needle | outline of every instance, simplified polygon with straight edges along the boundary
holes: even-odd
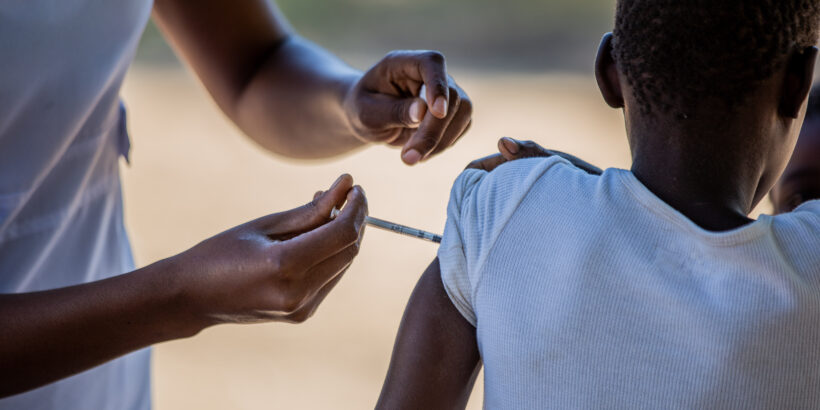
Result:
[[[442,237],[436,234],[387,221],[373,217],[367,216],[365,222],[369,225],[382,229],[395,232],[401,234],[418,238],[436,243],[441,243]],[[339,214],[340,210],[334,207],[329,218],[334,219]]]

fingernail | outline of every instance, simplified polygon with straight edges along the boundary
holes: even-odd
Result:
[[[420,118],[420,101],[416,101],[411,104],[411,105],[409,109],[409,116],[412,123],[419,123],[421,119]]]
[[[447,103],[446,99],[442,96],[440,96],[436,98],[432,109],[438,113],[440,117],[443,117],[447,115]]]
[[[502,144],[503,142],[505,148],[512,154],[516,154],[519,152],[519,148],[517,143],[511,139],[507,137],[503,137],[505,138],[502,138]]]
[[[412,149],[403,154],[402,158],[404,162],[410,165],[412,165],[418,162],[421,158],[421,155],[418,150]]]

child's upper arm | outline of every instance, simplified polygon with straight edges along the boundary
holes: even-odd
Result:
[[[470,169],[466,170],[458,177],[453,186],[447,212],[447,221],[438,255],[443,285],[453,304],[469,323],[476,327],[475,295],[483,273],[483,266],[507,223],[531,188],[549,168],[558,163],[566,162],[563,158],[556,157],[519,160],[504,164],[492,172]]]
[[[434,260],[421,277],[408,302],[395,343],[389,368],[377,406],[380,409],[444,409],[465,408],[479,369],[480,358],[476,341],[476,329],[456,310],[443,289],[438,261]]]
[[[503,228],[531,187],[551,165],[565,160],[558,158],[516,161],[506,164],[489,173],[477,170],[466,170],[455,182],[448,207],[448,219],[438,257],[422,275],[408,303],[396,340],[390,366],[377,407],[394,409],[411,408],[437,409],[442,408],[463,408],[466,404],[479,368],[480,360],[476,336],[475,289],[480,278],[482,266]]]

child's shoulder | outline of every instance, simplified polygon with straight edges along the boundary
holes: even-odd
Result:
[[[473,197],[476,203],[491,207],[513,206],[520,201],[534,189],[542,190],[559,191],[577,188],[579,183],[587,182],[591,179],[598,178],[576,167],[563,158],[556,156],[522,159],[504,163],[490,172],[482,170],[468,169],[462,172],[456,180],[453,186],[451,199],[460,202],[467,197]]]
[[[601,177],[589,174],[573,165],[563,158],[556,156],[515,160],[502,164],[490,172],[468,168],[457,178],[453,186],[448,207],[448,217],[463,226],[470,226],[476,231],[490,233],[502,228],[521,204],[530,197],[537,199],[543,212],[549,213],[549,207],[565,207],[576,201],[591,197]]]
[[[530,199],[538,200],[540,215],[553,215],[561,208],[576,208],[581,205],[582,198],[589,198],[588,193],[594,190],[598,176],[591,175],[577,168],[563,158],[553,156],[548,157],[524,159],[508,162],[489,172],[483,170],[467,169],[456,180],[453,186],[448,206],[444,248],[449,244],[455,249],[467,254],[469,260],[471,252],[477,261],[486,255],[502,231],[522,204]],[[447,238],[456,239],[447,242]],[[574,202],[566,198],[574,198]]]
[[[473,309],[473,294],[480,279],[482,267],[497,239],[522,202],[536,191],[552,190],[562,191],[561,181],[581,177],[580,173],[586,174],[560,157],[524,159],[508,162],[491,171],[468,169],[462,172],[453,185],[447,211],[447,221],[438,255],[442,280],[446,291],[454,305],[471,324],[476,325],[476,318]],[[548,213],[548,203],[541,209]]]

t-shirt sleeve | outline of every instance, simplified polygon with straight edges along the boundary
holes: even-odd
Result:
[[[453,304],[467,321],[476,327],[476,319],[472,304],[472,283],[477,279],[469,277],[468,262],[465,250],[465,242],[473,242],[469,237],[469,233],[462,231],[465,227],[469,229],[471,216],[465,203],[474,200],[473,192],[487,173],[479,170],[467,169],[456,180],[451,190],[450,198],[447,209],[447,219],[441,244],[438,251],[438,256],[442,280],[445,289]]]
[[[480,281],[484,263],[501,232],[531,188],[549,168],[558,163],[569,164],[565,160],[555,157],[519,160],[503,164],[490,173],[481,170],[467,169],[457,178],[452,188],[447,210],[447,221],[438,254],[443,285],[451,301],[457,309],[474,327],[478,324],[475,309],[475,295]]]

